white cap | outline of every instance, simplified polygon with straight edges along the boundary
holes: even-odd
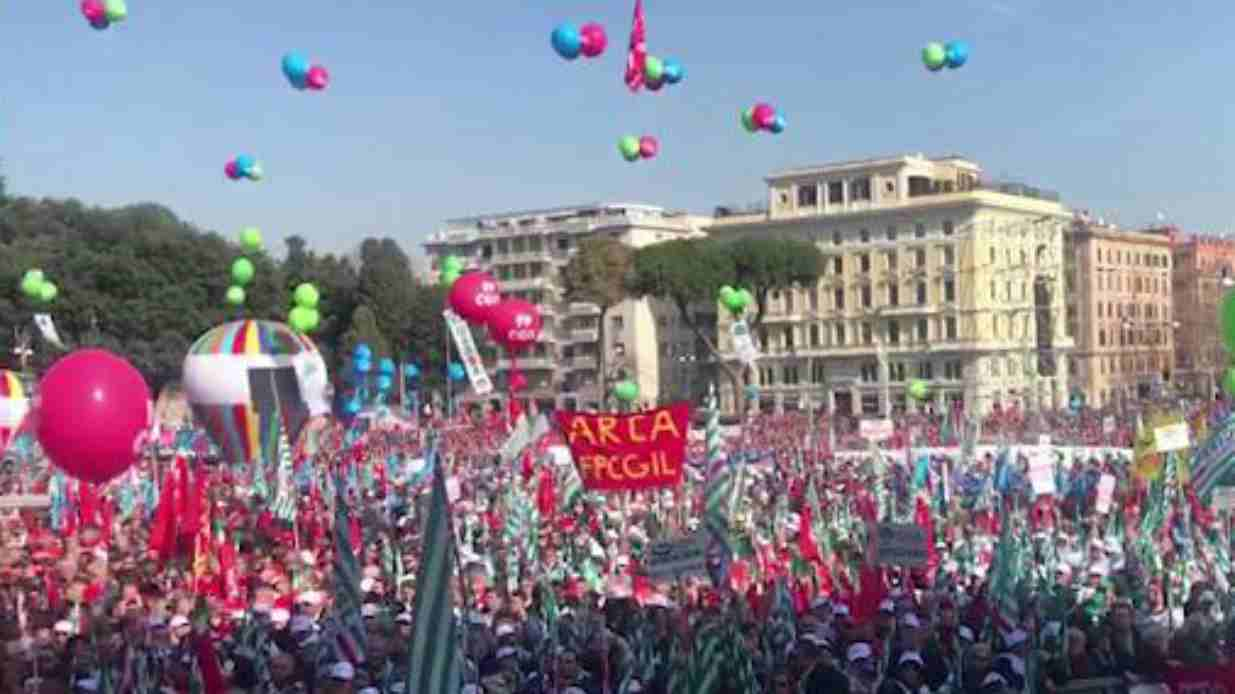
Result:
[[[496,627],[495,634],[498,637],[516,634],[516,628],[512,624],[504,622]]]
[[[272,622],[279,623],[287,623],[291,617],[290,613],[287,609],[281,608],[276,608],[270,611],[270,618]]]
[[[187,617],[183,615],[177,614],[170,619],[170,627],[173,629],[189,625],[189,621]]]
[[[902,626],[912,629],[917,629],[921,627],[921,623],[918,617],[913,613],[907,613],[902,617],[901,622]]]
[[[60,620],[55,623],[53,629],[56,633],[71,634],[74,632],[73,624],[66,620]]]
[[[324,600],[324,594],[320,591],[313,590],[300,593],[297,597],[297,603],[315,606],[322,604]]]
[[[879,612],[895,613],[895,604],[893,600],[889,599],[885,599],[880,602],[879,607]]]
[[[924,661],[918,652],[914,651],[907,651],[901,655],[898,661],[898,665],[903,665],[911,663],[916,665],[919,667],[925,667]]]
[[[848,648],[847,655],[847,659],[851,662],[867,658],[871,658],[873,654],[872,650],[869,644],[865,643],[855,643]]]
[[[834,604],[832,608],[832,612],[835,617],[844,617],[850,615],[850,611],[848,606],[844,604]]]
[[[376,581],[371,578],[364,578],[359,582],[359,587],[362,592],[369,592],[373,590],[376,586]]]
[[[361,615],[365,618],[370,618],[377,617],[381,611],[377,604],[371,603],[364,603],[361,608]]]
[[[1028,635],[1024,630],[1016,629],[1005,635],[1005,644],[1007,648],[1015,648],[1025,643],[1028,639]]]
[[[971,642],[975,641],[975,635],[972,629],[965,625],[959,625],[957,632],[959,637],[964,640]]]
[[[300,633],[308,631],[312,631],[314,627],[313,622],[310,618],[304,615],[298,615],[291,619],[290,626],[290,631],[293,633]]]
[[[413,624],[413,617],[411,613],[406,611],[398,614],[396,617],[395,621],[400,624]]]
[[[355,670],[352,664],[346,661],[339,661],[330,666],[328,673],[329,678],[344,681],[351,681],[355,676]]]
[[[496,653],[496,658],[500,660],[511,657],[515,657],[519,654],[516,648],[507,646],[498,649]]]

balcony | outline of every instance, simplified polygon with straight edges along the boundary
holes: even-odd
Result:
[[[557,368],[558,360],[550,357],[520,357],[515,361],[521,371],[541,370],[553,370]],[[495,371],[501,371],[510,370],[511,366],[511,361],[506,358],[500,358],[497,362]]]
[[[546,288],[549,284],[548,279],[544,276],[540,277],[500,280],[500,285],[504,291],[520,291]]]
[[[599,316],[600,310],[598,306],[589,303],[573,302],[568,305],[567,310],[568,315],[573,316]]]
[[[597,359],[595,355],[582,355],[560,360],[563,365],[573,370],[588,369],[595,370],[597,366]]]
[[[599,339],[599,330],[596,328],[577,328],[569,331],[562,331],[567,337],[569,342],[574,343],[596,343]]]

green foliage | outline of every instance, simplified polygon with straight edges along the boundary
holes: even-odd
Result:
[[[823,272],[825,260],[818,248],[813,243],[792,239],[757,237],[736,240],[726,245],[733,259],[735,275],[734,286],[748,289],[754,295],[756,307],[748,321],[752,329],[756,329],[761,325],[769,294],[773,291],[795,286],[814,286]]]
[[[598,322],[598,341],[600,345],[606,344],[606,316],[609,309],[618,304],[627,296],[627,283],[633,268],[634,251],[631,247],[612,237],[600,236],[586,239],[579,243],[576,252],[562,271],[562,283],[567,301],[596,304],[601,310]],[[602,404],[608,400],[610,393],[604,349],[597,349],[597,370],[600,380]]]
[[[736,265],[725,244],[709,239],[689,239],[672,241],[640,248],[634,253],[633,270],[628,282],[628,290],[635,295],[656,297],[675,303],[685,319],[689,320],[687,308],[692,304],[713,301],[721,285],[734,283],[736,275]]]
[[[352,314],[350,327],[344,334],[339,346],[340,369],[346,369],[350,363],[350,357],[355,347],[360,344],[368,344],[374,356],[374,362],[383,357],[391,356],[390,346],[379,326],[379,322],[370,306],[362,304]]]

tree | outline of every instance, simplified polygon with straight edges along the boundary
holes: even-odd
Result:
[[[747,314],[747,322],[752,332],[757,334],[762,325],[770,293],[795,286],[814,287],[823,273],[825,258],[816,246],[810,242],[781,238],[753,237],[735,240],[727,244],[728,251],[733,258],[735,274],[735,286],[748,289],[756,299],[754,309]]]
[[[702,323],[692,312],[692,307],[715,302],[720,287],[735,282],[736,270],[733,256],[726,244],[710,239],[681,239],[643,247],[634,252],[631,274],[627,286],[629,292],[637,296],[652,296],[671,303],[676,309],[680,318],[707,349],[731,381],[739,406],[745,408],[741,396],[741,372],[724,361],[716,346],[715,325]]]
[[[360,248],[360,262],[358,299],[373,310],[381,331],[389,341],[392,348],[401,355],[408,349],[407,336],[414,318],[413,308],[417,295],[409,257],[393,239],[387,238],[378,239],[370,238],[363,241]]]
[[[367,305],[359,305],[352,314],[350,327],[344,335],[340,345],[341,350],[340,357],[341,369],[349,368],[351,356],[356,346],[360,344],[368,344],[375,358],[391,355],[389,343],[379,327],[377,318],[371,308]]]
[[[600,307],[598,331],[597,370],[601,391],[600,399],[603,406],[609,399],[609,391],[605,360],[605,321],[608,310],[623,301],[627,295],[627,282],[633,266],[633,249],[613,237],[602,236],[585,239],[579,243],[576,251],[562,271],[562,283],[567,301],[591,303]]]
[[[304,239],[298,235],[286,238],[287,253],[282,266],[288,294],[303,282],[313,283],[319,290],[320,296],[319,311],[322,323],[312,335],[327,364],[339,363],[340,352],[338,347],[343,335],[350,326],[352,314],[357,305],[358,277],[355,266],[346,258],[330,254],[320,255],[309,249]]]

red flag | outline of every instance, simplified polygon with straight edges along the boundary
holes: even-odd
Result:
[[[164,563],[171,558],[175,550],[177,541],[176,512],[176,486],[173,475],[169,473],[165,475],[153,526],[149,536],[148,546],[149,550],[156,552],[160,563]]]
[[[636,0],[625,74],[625,83],[632,92],[638,92],[644,84],[644,67],[647,55],[646,48],[646,28],[642,0]]]

